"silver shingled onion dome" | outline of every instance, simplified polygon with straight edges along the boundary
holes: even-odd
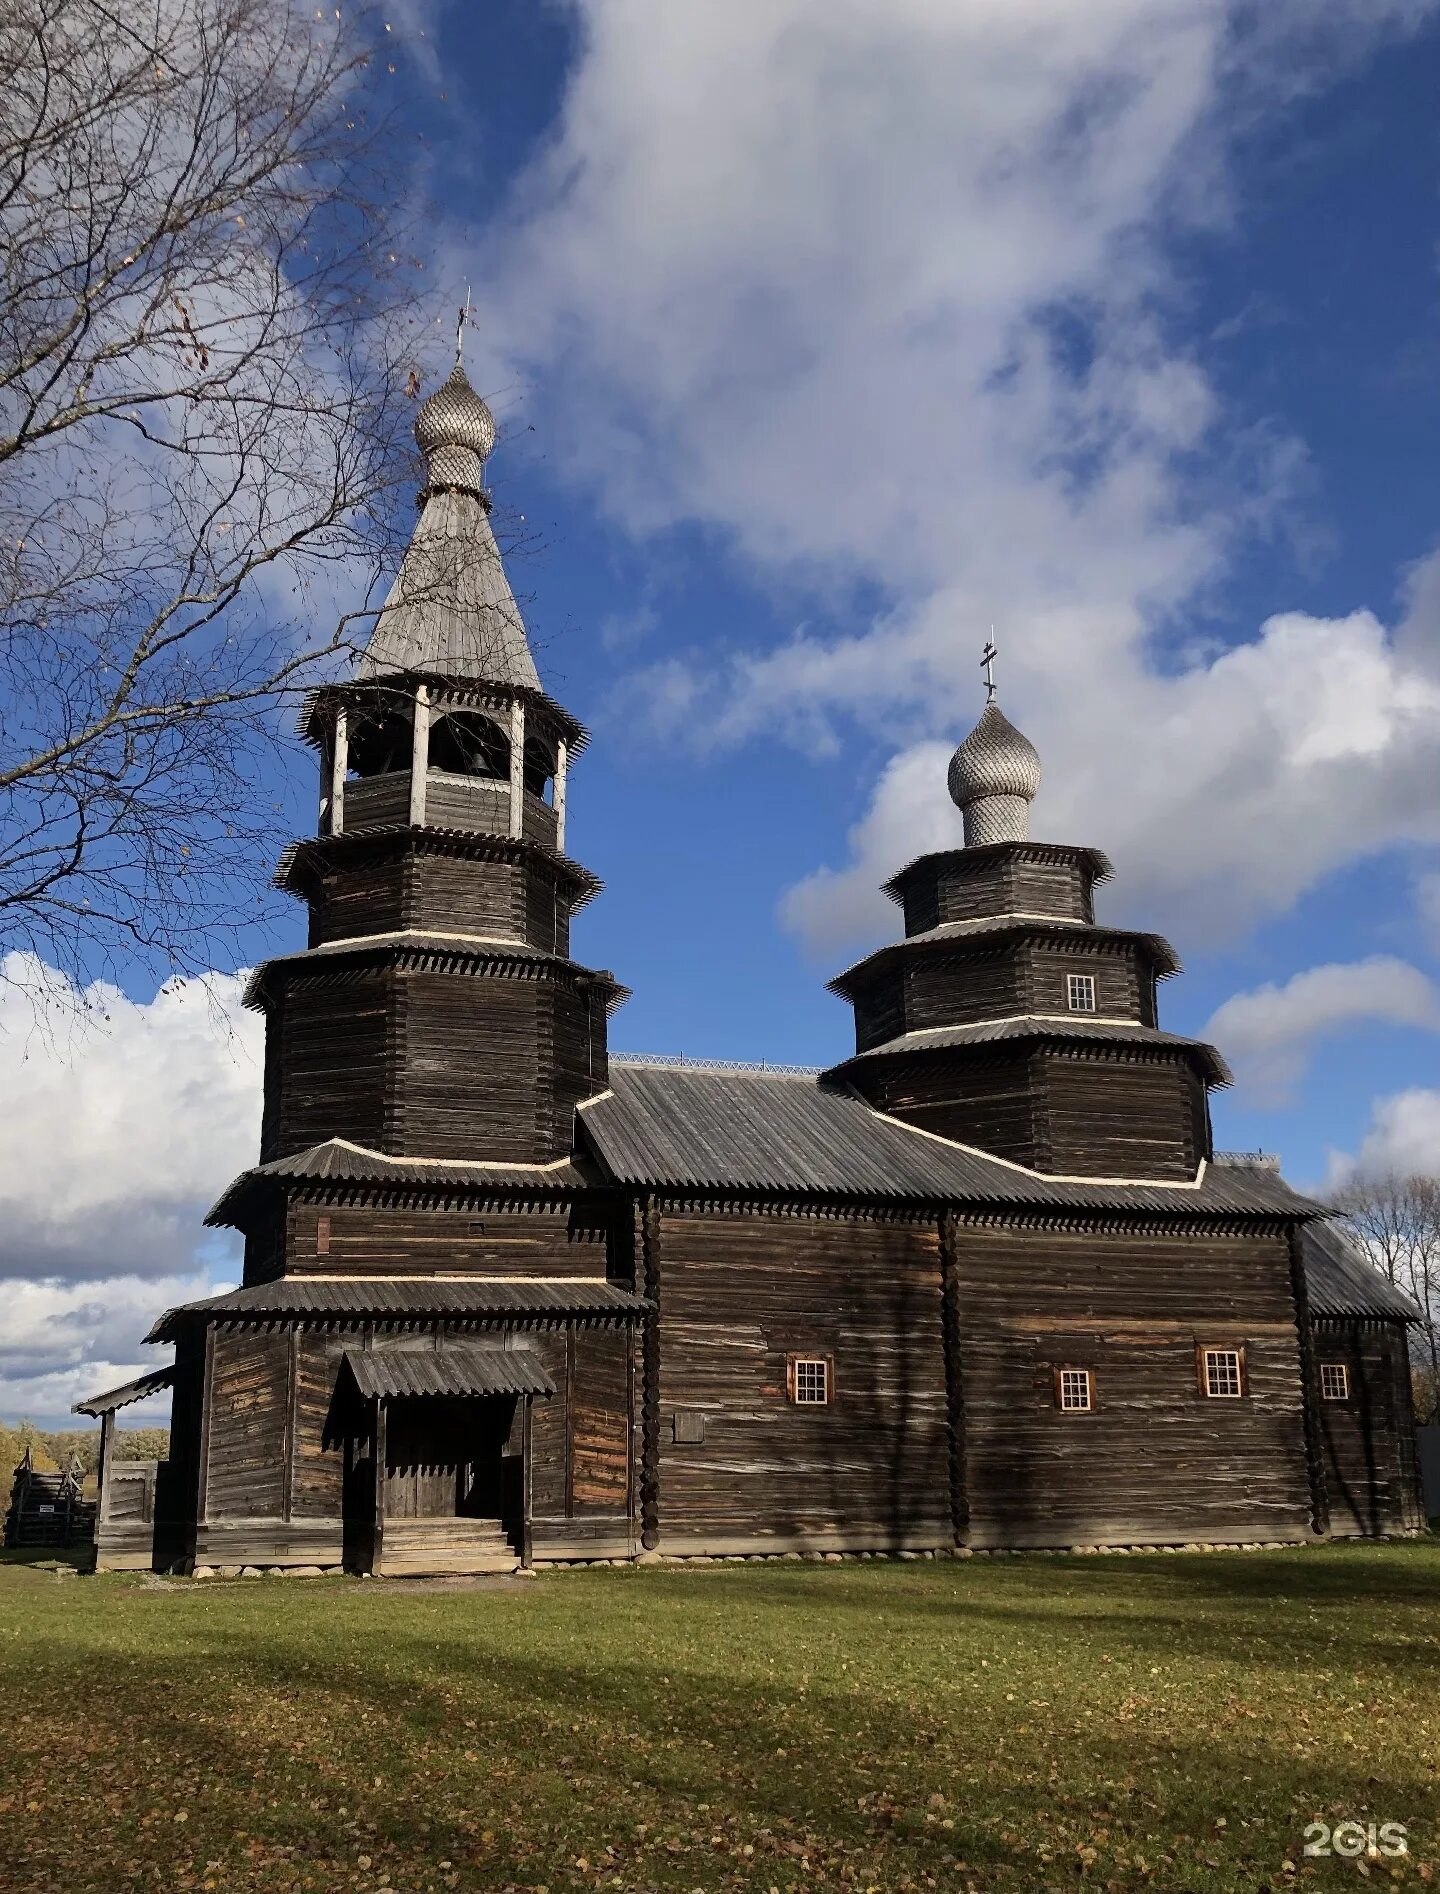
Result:
[[[995,842],[1028,840],[1028,808],[1040,785],[1041,767],[1038,752],[991,700],[974,729],[958,747],[949,765],[949,793],[963,814],[965,845],[970,848]]]
[[[475,392],[458,362],[445,383],[421,405],[414,427],[415,438],[427,460],[429,489],[456,487],[482,492],[482,465],[495,445],[496,429],[493,415],[484,400]]]

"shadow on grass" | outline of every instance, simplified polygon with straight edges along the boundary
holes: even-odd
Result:
[[[1234,1678],[1216,1676],[1215,1663],[1255,1662],[1254,1639],[1274,1635],[1277,1594],[1255,1580],[1219,1589],[1235,1623],[1205,1615],[1215,1588],[1187,1588],[1207,1559],[1023,1561],[899,1572],[876,1567],[599,1575],[543,1581],[523,1615],[489,1598],[401,1596],[378,1587],[294,1591],[263,1582],[183,1598],[114,1594],[130,1624],[123,1675],[94,1661],[114,1638],[113,1623],[87,1638],[82,1613],[72,1647],[40,1651],[31,1682],[104,1737],[158,1736],[148,1766],[159,1775],[177,1755],[203,1779],[248,1798],[241,1833],[314,1849],[317,1800],[354,1797],[396,1847],[421,1858],[474,1859],[477,1826],[493,1834],[480,1885],[511,1878],[569,1886],[565,1864],[614,1846],[617,1872],[639,1884],[707,1886],[721,1867],[706,1836],[730,1833],[754,1846],[756,1885],[831,1885],[800,1858],[857,1866],[883,1861],[886,1885],[905,1874],[951,1876],[956,1856],[1015,1889],[1047,1883],[1042,1843],[1074,1873],[1080,1848],[1119,1849],[1170,1852],[1172,1888],[1257,1888],[1273,1878],[1312,1815],[1414,1820],[1430,1797],[1425,1757],[1395,1740],[1400,1725],[1433,1716],[1435,1676],[1410,1670],[1388,1707],[1395,1731],[1382,1741],[1371,1708],[1249,1692],[1257,1707],[1234,1722]],[[1302,1555],[1277,1555],[1292,1603],[1319,1598],[1347,1607],[1345,1663],[1373,1662],[1370,1573],[1356,1564],[1342,1599]],[[1092,1640],[1102,1632],[1112,1648],[1153,1644],[1173,1658],[1198,1639],[1204,1649],[1181,1694],[1141,1703],[1148,1673],[1133,1660],[1099,1670]],[[635,1858],[637,1821],[671,1837],[678,1854]],[[1435,1587],[1391,1599],[1422,1626]],[[230,1727],[229,1714],[260,1704],[270,1724]],[[1285,1667],[1304,1680],[1304,1627]],[[1381,1784],[1367,1742],[1387,1756]],[[291,1740],[319,1728],[321,1750]]]
[[[93,1550],[89,1545],[71,1548],[0,1548],[0,1567],[23,1567],[88,1572],[93,1562]]]

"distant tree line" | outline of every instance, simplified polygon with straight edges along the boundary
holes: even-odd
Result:
[[[21,1462],[28,1447],[35,1467],[41,1471],[59,1471],[68,1468],[77,1457],[85,1474],[94,1474],[98,1467],[100,1427],[46,1431],[25,1420],[15,1426],[0,1422],[0,1486],[6,1486],[11,1471]],[[115,1455],[120,1460],[164,1459],[168,1453],[169,1433],[165,1427],[116,1428]]]

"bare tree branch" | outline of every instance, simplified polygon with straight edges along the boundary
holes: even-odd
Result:
[[[373,98],[368,22],[275,0],[10,0],[0,14],[0,247],[0,951],[28,950],[81,980],[136,954],[163,973],[201,970],[269,903],[259,869],[275,850],[279,814],[258,789],[282,730],[276,707],[332,673],[340,656],[364,642],[409,521],[416,270],[386,206],[397,197],[395,153]]]
[[[1440,1420],[1440,1176],[1388,1174],[1356,1175],[1332,1194],[1330,1201],[1343,1216],[1363,1249],[1393,1284],[1411,1297],[1420,1309],[1422,1318],[1411,1344],[1416,1414],[1421,1423]]]

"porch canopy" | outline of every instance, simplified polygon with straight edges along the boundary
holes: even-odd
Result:
[[[171,1386],[174,1379],[174,1369],[172,1365],[140,1375],[134,1380],[119,1387],[87,1397],[72,1405],[72,1412],[93,1417],[101,1417]]]
[[[383,1400],[414,1396],[554,1395],[555,1387],[534,1349],[462,1345],[447,1347],[444,1351],[388,1349],[373,1351],[345,1349],[343,1359],[362,1398]]]

